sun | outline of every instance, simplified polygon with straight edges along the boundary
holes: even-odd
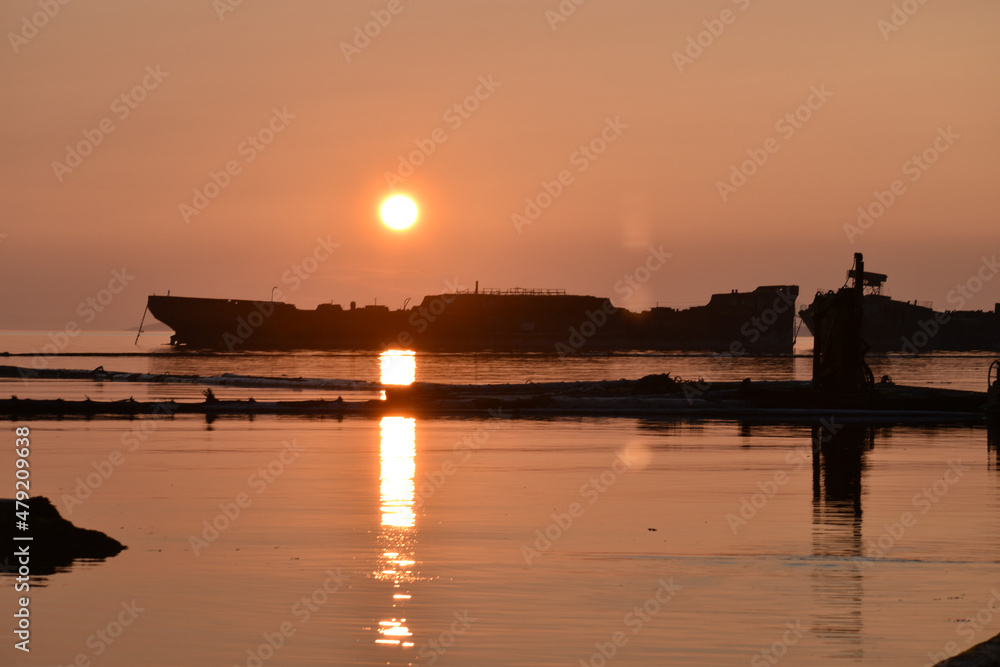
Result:
[[[396,230],[401,230],[406,229],[412,226],[418,217],[418,209],[416,204],[409,196],[399,194],[388,197],[382,204],[380,210],[380,216],[385,225]]]

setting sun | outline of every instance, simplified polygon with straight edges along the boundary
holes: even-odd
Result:
[[[416,204],[410,197],[403,195],[393,195],[385,200],[382,205],[380,211],[380,215],[383,222],[389,227],[393,229],[400,230],[408,228],[416,221],[418,214],[418,209]]]

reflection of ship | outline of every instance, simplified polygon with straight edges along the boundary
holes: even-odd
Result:
[[[992,362],[988,369],[987,384],[987,416],[991,423],[1000,423],[1000,359]]]
[[[988,435],[988,447],[993,451],[998,463],[1000,463],[1000,360],[996,360],[991,363],[988,372],[988,386],[986,412]]]
[[[832,421],[822,427],[814,426],[812,430],[813,476],[813,555],[826,560],[825,566],[814,569],[812,577],[818,612],[814,613],[813,634],[828,647],[832,655],[844,660],[859,661],[864,659],[863,647],[864,623],[862,608],[864,597],[864,569],[869,563],[862,558],[873,555],[864,552],[862,538],[862,502],[866,452],[874,447],[875,431],[864,424],[840,424]]]
[[[885,274],[864,272],[863,282],[865,289],[863,323],[863,338],[871,350],[876,352],[899,351],[911,353],[934,350],[960,351],[981,350],[1000,350],[1000,304],[995,304],[995,311],[934,311],[931,303],[899,301],[882,294],[882,288],[887,278]],[[809,330],[815,335],[814,313],[817,303],[825,294],[818,293],[812,304],[799,313]],[[848,273],[848,280],[853,277],[853,270]]]
[[[683,309],[656,307],[639,313],[612,307],[609,300],[591,296],[566,295],[563,290],[482,290],[476,289],[425,297],[418,306],[393,310],[380,304],[346,309],[337,304],[322,304],[313,310],[303,310],[282,302],[155,296],[148,297],[148,312],[175,330],[171,343],[228,350],[252,348],[383,349],[403,347],[418,350],[461,351],[534,351],[566,354],[582,351],[643,350],[699,350],[735,353],[791,354],[793,345],[795,286],[758,287],[754,292],[714,294],[707,305]]]

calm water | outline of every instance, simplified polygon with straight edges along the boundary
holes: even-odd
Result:
[[[984,427],[958,427],[766,426],[719,421],[420,419],[401,414],[377,419],[230,418],[108,419],[27,422],[32,431],[32,492],[51,497],[65,516],[81,526],[103,530],[130,547],[109,561],[77,565],[32,586],[32,654],[16,652],[7,626],[0,664],[23,665],[224,665],[834,665],[861,664],[923,665],[1000,632],[988,606],[1000,588],[997,454]],[[417,380],[479,382],[636,377],[653,371],[713,379],[809,377],[808,358],[776,359],[627,355],[569,360],[530,356],[437,355],[415,359]],[[236,373],[379,380],[377,354],[313,354],[248,356],[49,357],[48,366],[199,374]],[[955,356],[880,359],[873,367],[908,383],[982,390],[990,357]],[[0,394],[73,397],[198,396],[201,386],[9,381],[0,386]],[[93,337],[65,351],[110,353],[133,349],[128,335]],[[303,397],[319,392],[224,388],[219,395]],[[42,337],[0,335],[0,350],[30,351]],[[11,620],[16,598],[6,577],[0,617]],[[96,473],[117,449],[125,459],[105,478]],[[143,336],[139,349],[156,350],[164,337]],[[4,447],[0,470],[14,470],[11,447]],[[32,365],[29,358],[9,357],[2,363]]]
[[[315,352],[200,355],[179,354],[167,344],[170,335],[161,333],[144,333],[135,345],[135,332],[110,332],[84,334],[68,340],[68,346],[56,346],[46,334],[0,331],[0,353],[33,354],[37,356],[0,356],[0,364],[44,368],[104,369],[135,372],[209,375],[227,373],[275,376],[337,378],[377,382],[380,370],[378,355],[371,353],[343,352]],[[635,378],[651,373],[668,373],[686,379],[704,378],[715,381],[741,380],[745,378],[808,380],[811,376],[812,337],[800,337],[796,346],[797,357],[736,357],[720,354],[687,355],[678,353],[608,354],[571,357],[535,354],[512,355],[440,354],[422,355],[416,370],[416,381],[487,383]],[[868,361],[877,378],[887,374],[897,383],[985,391],[987,367],[996,354],[970,353],[941,353],[916,357],[904,355],[871,356]],[[92,384],[87,387],[97,394],[108,388]],[[141,356],[111,356],[125,353]],[[176,385],[166,395],[175,395]]]

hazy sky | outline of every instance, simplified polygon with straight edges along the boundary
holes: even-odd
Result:
[[[178,2],[7,0],[0,5],[2,91],[0,171],[0,328],[58,329],[75,320],[86,330],[137,326],[148,293],[266,299],[277,285],[290,303],[311,307],[324,301],[401,304],[454,286],[549,287],[610,297],[626,308],[704,303],[711,293],[781,283],[801,285],[803,306],[817,288],[838,288],[856,250],[865,253],[869,269],[887,273],[892,296],[953,308],[947,294],[973,277],[1000,248],[998,165],[1000,150],[1000,4],[994,0],[805,2],[801,0],[577,1],[340,0],[334,1],[186,0]],[[422,218],[409,232],[388,231],[376,216],[390,182],[419,201]],[[614,286],[647,260],[651,248],[671,255],[634,297]],[[1000,275],[969,296],[967,308],[992,309],[1000,297]],[[118,293],[99,313],[78,307],[110,285]],[[859,227],[859,206],[878,215]]]

